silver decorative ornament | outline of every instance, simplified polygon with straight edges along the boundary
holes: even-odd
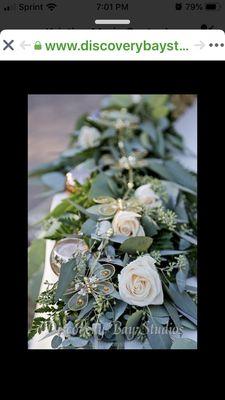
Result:
[[[76,238],[66,238],[57,242],[54,247],[51,253],[50,258],[50,264],[53,271],[56,275],[60,275],[60,269],[62,264],[67,262],[71,259],[76,255],[76,253],[82,254],[88,251],[89,249],[88,245],[86,244],[84,240]]]

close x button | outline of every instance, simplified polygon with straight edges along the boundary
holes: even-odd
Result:
[[[3,50],[8,50],[6,49],[13,50],[14,50],[13,46],[12,45],[14,41],[14,40],[9,41],[3,40],[4,44]]]

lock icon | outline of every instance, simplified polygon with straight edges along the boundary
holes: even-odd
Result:
[[[34,49],[37,50],[41,50],[42,48],[41,42],[40,41],[36,41],[34,45]]]

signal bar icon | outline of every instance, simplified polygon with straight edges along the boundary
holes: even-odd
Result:
[[[12,4],[4,7],[4,11],[16,11],[17,7],[16,4]]]

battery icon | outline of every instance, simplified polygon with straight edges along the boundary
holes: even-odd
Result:
[[[205,9],[208,11],[212,11],[219,10],[221,7],[220,3],[206,3],[205,5]]]

